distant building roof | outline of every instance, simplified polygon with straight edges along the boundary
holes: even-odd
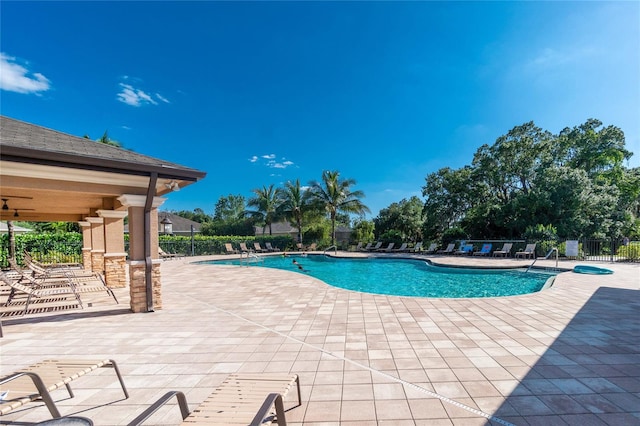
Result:
[[[190,235],[191,231],[191,225],[194,229],[194,233],[201,233],[202,224],[180,216],[167,212],[158,212],[158,232],[162,233],[163,230],[161,222],[166,218],[170,219],[172,226],[172,234],[177,235]],[[125,234],[129,232],[128,225],[125,225],[124,230]]]
[[[16,225],[13,226],[15,234],[16,233],[22,233],[33,232],[33,230],[28,228],[21,227]],[[0,222],[0,233],[8,233],[8,228],[7,223],[3,221],[4,222]]]
[[[190,234],[192,225],[195,233],[201,233],[202,224],[180,216],[167,212],[158,212],[159,232],[163,231],[161,221],[167,217],[172,223],[172,230],[173,234]]]

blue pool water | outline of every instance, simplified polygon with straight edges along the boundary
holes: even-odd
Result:
[[[368,293],[404,296],[424,297],[465,298],[507,296],[538,292],[554,274],[513,270],[462,269],[433,266],[422,260],[366,258],[335,258],[318,255],[310,255],[306,257],[298,256],[264,256],[259,262],[254,260],[251,265],[305,273],[336,287]],[[206,263],[216,264],[239,265],[240,260],[211,261]],[[302,272],[293,260],[303,267]],[[246,265],[248,260],[244,259],[242,264]]]

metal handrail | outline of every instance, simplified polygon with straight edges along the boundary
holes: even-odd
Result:
[[[264,258],[250,251],[246,252],[246,266],[250,265],[249,264],[249,259],[252,258],[259,262],[263,262],[264,264]],[[245,253],[240,253],[240,262],[242,265],[243,261],[243,255]]]
[[[326,255],[326,252],[333,248],[334,250],[334,255],[337,255],[337,245],[333,245],[327,248],[323,251],[323,255],[327,256]]]
[[[549,251],[545,256],[543,259],[548,259],[553,252],[555,252],[556,256],[555,257],[556,263],[555,268],[558,268],[558,257],[559,257],[558,253],[558,249],[555,247],[554,247],[549,250]],[[533,262],[529,266],[525,272],[529,272],[530,268],[531,269],[538,259],[539,258],[535,258]]]

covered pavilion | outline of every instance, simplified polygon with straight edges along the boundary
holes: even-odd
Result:
[[[51,221],[79,222],[83,236],[83,263],[85,269],[104,274],[107,285],[114,288],[130,286],[130,304],[132,312],[149,312],[162,307],[160,263],[158,252],[158,208],[167,199],[162,196],[203,179],[207,173],[201,171],[113,146],[74,136],[0,115],[0,197],[3,201],[0,220]],[[130,245],[128,254],[124,247],[124,217],[128,217]]]

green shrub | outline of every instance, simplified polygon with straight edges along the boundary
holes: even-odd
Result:
[[[624,258],[629,261],[635,261],[640,259],[640,242],[632,242],[627,245],[621,246],[618,248],[617,255]]]

